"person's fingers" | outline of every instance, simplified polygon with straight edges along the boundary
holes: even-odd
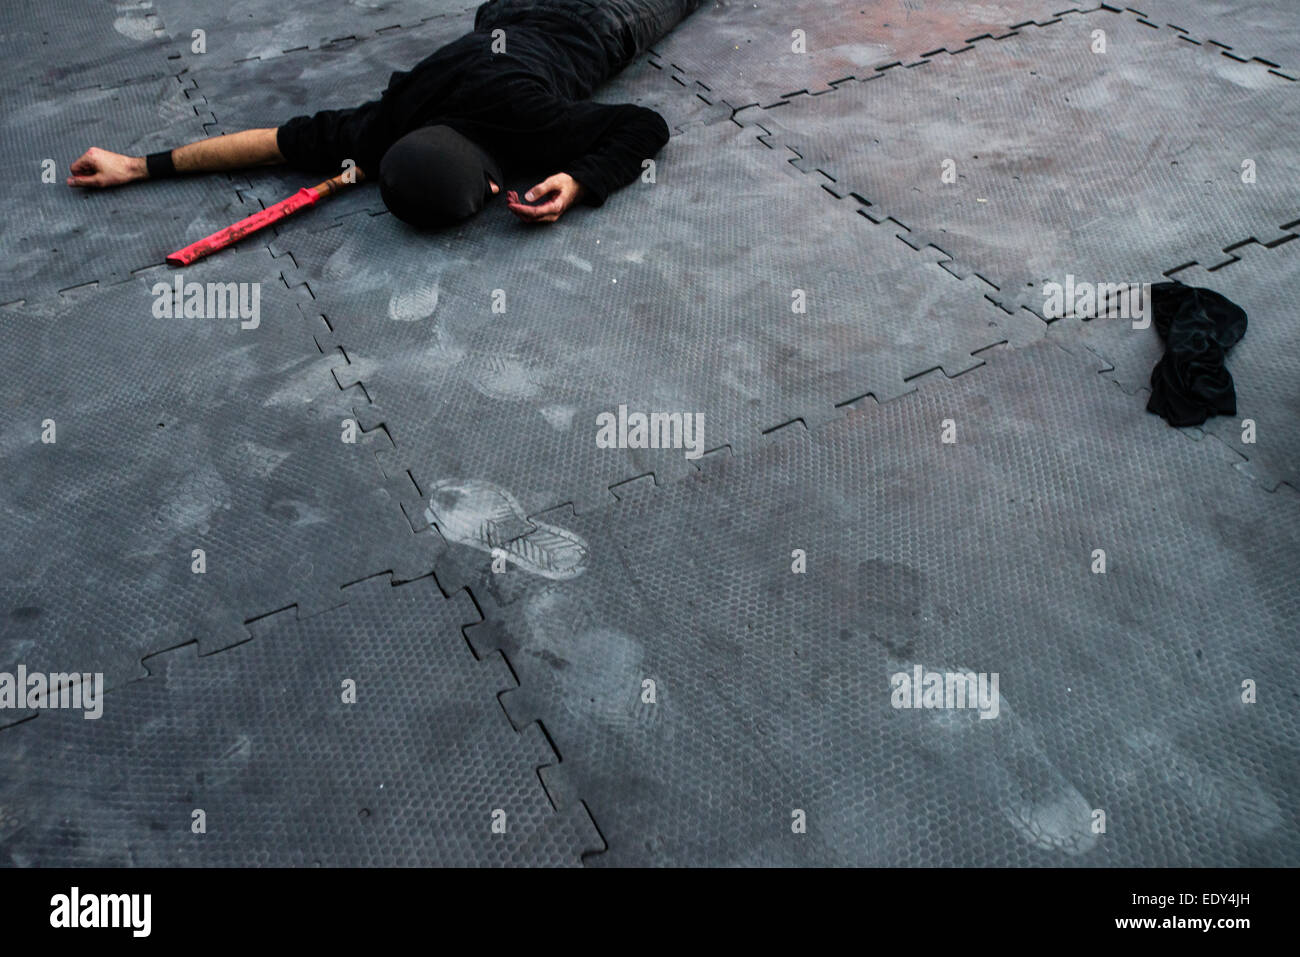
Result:
[[[532,214],[528,207],[523,207],[512,209],[521,220],[529,223],[538,224],[551,223],[556,221],[561,216],[563,211],[555,212],[548,214],[538,215]]]
[[[72,163],[70,167],[70,171],[75,174],[83,174],[92,173],[97,168],[92,158],[92,151],[88,150]]]
[[[529,190],[524,198],[530,201],[537,201],[546,198],[552,194],[556,194],[568,200],[572,200],[577,194],[579,187],[576,181],[566,174],[561,173],[549,177]]]
[[[564,180],[557,174],[547,178],[527,191],[524,197],[526,201],[533,202],[541,199],[554,192],[562,191]]]
[[[532,208],[539,218],[550,215],[557,214],[563,211],[566,205],[565,199],[561,196],[558,196],[544,203],[534,205]]]
[[[522,203],[518,194],[513,191],[507,192],[507,207],[519,218],[528,222],[543,223],[555,222],[573,202],[576,192],[573,182],[570,178],[562,174],[556,174],[535,185],[524,194]]]
[[[530,223],[550,223],[557,220],[564,210],[539,214],[536,207],[519,204],[508,205],[508,209],[523,221]]]
[[[513,211],[522,216],[531,216],[535,207],[531,204],[524,202],[517,192],[511,191],[507,196],[507,206]]]
[[[516,198],[507,202],[508,207],[513,211],[527,218],[535,218],[546,213],[543,206],[529,204],[522,202]]]
[[[516,199],[512,199],[507,201],[507,208],[518,217],[522,219],[533,219],[533,207],[520,202]]]
[[[99,149],[91,147],[69,166],[70,174],[66,181],[69,186],[84,188],[97,188],[105,186],[107,182],[107,170]]]
[[[538,221],[539,217],[530,207],[524,206],[513,206],[509,208],[519,219],[529,222],[534,222]]]

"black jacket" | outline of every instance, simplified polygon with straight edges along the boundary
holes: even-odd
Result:
[[[646,44],[583,0],[493,1],[479,8],[474,31],[437,50],[409,71],[394,73],[382,97],[349,110],[329,110],[293,118],[278,129],[279,149],[291,165],[315,173],[338,172],[349,157],[369,176],[376,176],[383,153],[398,138],[419,127],[438,124],[450,126],[488,150],[506,171],[523,166],[567,173],[584,186],[583,202],[597,207],[614,190],[632,181],[669,139],[668,127],[658,112],[632,104],[606,105],[584,99]],[[504,52],[493,52],[494,40],[504,40]]]

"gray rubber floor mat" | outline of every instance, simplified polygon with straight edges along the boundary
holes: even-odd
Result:
[[[472,28],[476,4],[468,0],[352,0],[344,4],[294,4],[276,13],[273,27],[269,29],[267,0],[153,0],[180,63],[193,70],[251,59],[268,59],[304,50],[317,49],[344,40],[361,40],[401,27],[412,27],[433,19],[456,20],[462,31]],[[196,49],[194,30],[203,30],[201,50]]]
[[[940,50],[956,51],[978,36],[1005,35],[1014,25],[1050,21],[1058,11],[1079,6],[1096,7],[1096,3],[1073,4],[1066,0],[1002,0],[996,4],[902,0],[861,0],[849,4],[832,0],[716,0],[692,15],[653,50],[690,80],[701,82],[736,109],[753,104],[769,105],[795,93],[822,93],[844,78],[865,76],[894,64],[909,64]]]
[[[468,26],[461,18],[439,18],[412,28],[397,30],[356,42],[340,43],[271,59],[251,61],[218,68],[212,60],[200,64],[187,73],[214,119],[211,133],[230,133],[249,128],[277,127],[293,117],[326,109],[349,108],[380,96],[394,71],[408,69],[439,47],[461,35]],[[383,212],[383,206],[375,186],[366,184],[332,197],[327,204],[275,229],[319,229],[336,220],[362,211]],[[247,171],[246,197],[265,206],[288,197],[305,185],[312,185],[324,177],[279,167]]]
[[[115,86],[132,80],[159,78],[179,71],[168,58],[170,44],[154,7],[148,0],[120,0],[116,2],[76,0],[47,0],[43,2],[6,3],[0,10],[0,41],[5,51],[5,73],[6,110],[15,90],[32,89],[65,91],[102,86]]]
[[[440,47],[465,33],[470,24],[458,18],[438,18],[414,27],[396,30],[362,40],[336,43],[316,50],[301,51],[285,57],[226,65],[207,62],[187,72],[207,100],[221,133],[252,127],[277,126],[296,115],[327,109],[350,108],[380,96],[394,71],[407,70]]]
[[[1259,60],[1277,68],[1293,78],[1300,76],[1300,12],[1291,0],[1140,0],[1130,10],[1140,11],[1153,22],[1178,29],[1197,42],[1211,45],[1240,60]]]
[[[190,74],[214,116],[216,132],[233,132],[241,129],[281,125],[291,117],[324,109],[352,107],[381,94],[392,72],[409,69],[436,49],[460,36],[473,24],[460,18],[439,18],[409,29],[395,31],[352,44],[338,44],[271,60],[243,63],[224,69],[202,69]],[[595,100],[612,103],[633,102],[659,111],[673,129],[680,130],[730,117],[730,109],[709,99],[707,92],[682,82],[648,56],[640,58],[597,92]],[[376,186],[367,185],[335,196],[325,205],[283,226],[279,230],[318,230],[337,220],[362,211],[377,213],[385,211]],[[286,197],[315,179],[309,174],[280,168],[250,171],[247,194],[267,205]]]
[[[1196,266],[1174,274],[1178,281],[1218,291],[1247,310],[1247,336],[1231,350],[1226,361],[1237,391],[1237,416],[1211,418],[1204,427],[1249,460],[1244,467],[1270,488],[1283,481],[1300,489],[1300,387],[1293,367],[1300,350],[1300,331],[1295,323],[1300,304],[1300,241],[1293,240],[1270,250],[1253,243],[1232,251],[1240,260],[1211,272]],[[1138,329],[1130,322],[1100,319],[1091,321],[1063,320],[1053,330],[1064,346],[1083,345],[1115,367],[1108,375],[1135,397],[1134,404],[1145,408],[1151,373],[1165,350],[1154,327]]]
[[[0,696],[9,673],[105,672],[105,717],[0,709],[0,860],[23,864],[576,864],[832,864],[1289,865],[1300,859],[1300,730],[1294,703],[1300,493],[1276,479],[1294,469],[1294,404],[1282,378],[1295,247],[1241,248],[1295,231],[1293,33],[1267,0],[1249,34],[1123,12],[1036,14],[1053,3],[736,3],[700,11],[596,97],[655,106],[677,132],[645,182],[543,230],[523,228],[498,203],[461,229],[422,237],[381,214],[376,189],[364,186],[182,273],[190,281],[262,283],[258,330],[227,320],[154,316],[161,256],[311,182],[282,171],[188,179],[84,196],[62,186],[68,162],[91,144],[136,153],[362,100],[473,21],[443,0],[362,0],[338,6],[55,0],[0,9],[6,84],[0,344],[10,362],[0,389]],[[1120,281],[1241,256],[1224,270],[1175,272],[1242,302],[1253,326],[1229,358],[1243,412],[1182,436],[1144,410],[1149,365],[1113,327],[1038,320],[1040,278]],[[596,414],[629,411],[703,413],[703,447],[732,447],[693,464],[680,450],[597,449]],[[890,678],[915,668],[998,673],[998,715],[891,707]],[[358,679],[359,704],[340,714],[343,679]],[[1239,10],[1238,0],[1199,0],[1193,12]],[[1097,23],[1107,30],[1108,55],[1088,53]],[[1258,444],[1242,445],[1239,424],[1256,418]],[[365,429],[355,445],[340,442],[348,417]],[[944,158],[960,177],[937,192]],[[189,831],[201,806],[209,834]]]
[[[4,480],[0,485],[0,535],[6,543],[0,568],[0,671],[22,664],[34,670],[104,672],[113,687],[138,674],[143,656],[198,639],[205,653],[248,637],[243,621],[297,603],[304,614],[338,604],[341,586],[390,569],[406,580],[428,571],[427,553],[385,488],[370,441],[342,442],[351,398],[338,390],[297,305],[306,290],[289,289],[265,248],[214,257],[178,273],[164,272],[101,289],[69,303],[7,310],[0,324],[2,351],[12,359],[0,391],[6,414],[0,433]],[[178,276],[188,283],[237,283],[243,305],[259,304],[255,318],[159,318]],[[205,571],[196,574],[194,549],[203,549]],[[166,283],[168,294],[155,296],[154,282]]]
[[[1010,317],[984,298],[985,283],[958,280],[821,190],[728,121],[676,136],[659,158],[655,184],[632,184],[598,211],[574,210],[555,228],[527,228],[497,205],[455,231],[421,235],[388,217],[346,221],[333,230],[291,237],[291,247],[334,333],[320,344],[343,349],[349,362],[335,370],[342,386],[361,383],[376,408],[356,408],[367,429],[385,425],[397,449],[382,459],[390,476],[409,470],[421,487],[445,479],[485,479],[510,489],[529,513],[573,501],[581,509],[612,501],[608,487],[653,472],[661,482],[694,468],[684,448],[597,448],[597,416],[619,410],[699,414],[704,425],[691,455],[728,445],[738,449],[798,417],[810,424],[833,416],[836,406],[870,393],[882,399],[908,391],[907,379],[940,366],[953,375],[980,363],[973,353],[1001,341],[1042,334],[1043,323],[1026,313]]]
[[[83,191],[66,186],[71,164],[91,146],[140,156],[204,137],[209,116],[187,93],[187,85],[172,76],[105,89],[96,88],[63,93],[27,86],[8,96],[0,127],[6,150],[0,162],[0,209],[6,224],[0,243],[5,268],[0,277],[0,304],[19,299],[39,299],[72,286],[125,279],[132,271],[162,263],[166,254],[252,213],[257,204],[241,202],[237,190],[242,179],[219,175],[138,184],[113,190]]]
[[[587,817],[554,813],[536,771],[555,758],[537,727],[516,733],[494,695],[512,681],[500,658],[477,662],[459,629],[478,617],[465,592],[445,601],[430,578],[394,588],[385,581],[348,588],[348,605],[315,619],[283,621],[251,641],[215,656],[197,658],[193,644],[148,661],[151,675],[103,698],[101,717],[87,721],[80,711],[48,711],[0,735],[0,858],[11,866],[387,866],[578,865],[581,852],[602,847]]]
[[[635,103],[655,110],[663,116],[674,134],[699,126],[712,124],[730,118],[733,110],[706,88],[679,75],[659,57],[648,54],[635,60],[616,76],[597,90],[594,99],[606,103]]]
[[[488,622],[466,630],[478,652],[502,649],[521,685],[502,699],[516,726],[540,719],[562,760],[542,776],[561,805],[580,795],[609,846],[601,864],[1138,865],[1283,865],[1297,860],[1300,723],[1290,693],[1300,675],[1293,651],[1300,556],[1300,502],[1291,490],[1270,494],[1238,475],[1218,442],[1189,442],[1137,408],[1093,367],[1042,341],[1020,350],[996,350],[985,367],[704,470],[698,477],[637,495],[597,515],[551,514],[531,551],[515,548],[503,574],[488,574],[486,554],[459,546],[456,553],[483,578],[472,587]],[[999,676],[997,716],[984,721],[973,709],[896,708],[894,676],[918,669]],[[430,509],[452,528],[468,528],[483,491],[444,487],[431,492]],[[539,576],[537,558],[563,539],[583,545],[580,573],[563,580]]]
[[[1229,259],[1223,247],[1247,239],[1275,242],[1300,213],[1294,190],[1294,141],[1276,131],[1300,124],[1300,100],[1295,83],[1272,74],[1262,64],[1242,64],[1178,39],[1176,33],[1141,24],[1133,15],[1103,11],[1065,16],[1058,24],[1024,29],[1014,37],[979,42],[967,53],[934,57],[925,65],[764,111],[748,111],[737,118],[774,128],[770,141],[794,149],[802,169],[824,171],[838,193],[854,192],[872,205],[870,216],[894,218],[912,233],[911,243],[929,242],[999,287],[1003,303],[1043,310],[1043,283],[1065,281],[1066,273],[1087,281],[1145,282],[1193,261],[1211,266]],[[1091,53],[1096,29],[1105,32],[1107,53]],[[1255,181],[1245,183],[1248,162]]]

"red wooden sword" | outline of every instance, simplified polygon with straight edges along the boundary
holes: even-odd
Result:
[[[187,265],[229,246],[250,235],[301,210],[312,206],[339,191],[345,186],[364,178],[360,170],[352,169],[312,187],[304,187],[295,194],[240,221],[167,256],[166,263],[173,265]]]

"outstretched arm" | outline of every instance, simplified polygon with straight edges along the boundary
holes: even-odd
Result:
[[[171,150],[173,164],[178,173],[214,172],[281,163],[284,159],[277,144],[277,129],[263,128],[212,137]],[[67,182],[69,186],[87,188],[104,188],[118,186],[148,178],[145,158],[115,153],[93,146],[72,164]]]
[[[521,201],[513,191],[507,195],[509,209],[520,218],[532,222],[553,222],[577,202],[599,207],[611,192],[633,181],[641,174],[644,161],[656,155],[669,139],[669,130],[663,118],[653,110],[633,104],[611,105],[591,102],[565,103],[549,102],[531,114],[543,118],[543,128],[554,142],[582,144],[562,167],[564,171],[551,176],[528,191]]]
[[[633,104],[609,105],[594,103],[582,103],[575,106],[578,122],[605,126],[605,131],[589,150],[566,165],[565,171],[583,186],[581,201],[592,206],[600,206],[610,193],[634,181],[641,175],[645,161],[654,157],[670,139],[670,131],[663,117],[651,109]]]

